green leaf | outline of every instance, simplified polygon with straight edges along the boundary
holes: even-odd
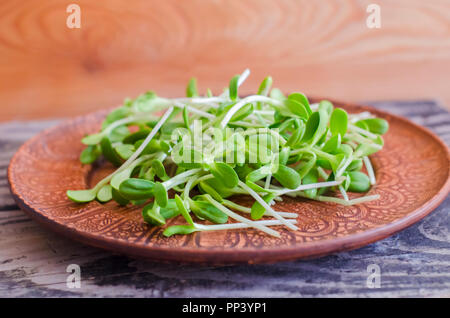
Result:
[[[92,134],[85,137],[81,140],[82,143],[86,145],[95,145],[101,142],[101,141],[104,136],[104,134],[102,133],[95,133],[97,134]]]
[[[367,192],[370,188],[370,181],[368,176],[361,172],[357,171],[352,171],[348,173],[349,176],[351,181],[348,190],[351,192]]]
[[[87,189],[89,190],[68,190],[66,193],[69,199],[70,199],[75,202],[80,203],[84,203],[92,201],[96,198],[96,192],[91,189]]]
[[[378,151],[382,148],[382,146],[377,144],[359,144],[354,153],[356,155],[354,156],[360,158],[358,157],[368,156]]]
[[[318,108],[319,112],[320,110],[324,110],[327,114],[329,117],[332,113],[333,109],[333,104],[330,102],[326,100],[324,100],[320,102]]]
[[[156,201],[159,206],[164,207],[167,205],[168,201],[168,194],[166,189],[163,184],[162,184],[158,182],[154,184],[153,191],[154,196]]]
[[[330,189],[330,187],[322,187],[317,190],[317,195],[322,195],[329,191]],[[330,181],[334,181],[335,179],[333,171],[328,177],[326,181],[328,182]]]
[[[236,75],[230,80],[229,87],[229,93],[230,99],[234,101],[237,98],[238,94],[238,81],[240,77],[240,75]]]
[[[262,179],[266,177],[270,174],[272,173],[270,165],[266,165],[264,166],[263,166],[258,169],[254,170],[248,174],[247,173],[246,180],[247,181],[255,182]]]
[[[301,183],[301,178],[297,171],[292,168],[289,167],[284,165],[279,165],[279,167],[277,171],[273,175],[274,178],[284,187],[290,189],[294,189],[298,187]]]
[[[97,196],[96,195],[98,201],[103,202],[107,202],[111,200],[112,198],[112,187],[108,184],[106,185],[105,185],[98,191]]]
[[[121,193],[113,187],[111,188],[112,192],[112,196],[113,200],[120,204],[120,205],[124,206],[128,204],[129,202],[129,200],[123,197]]]
[[[103,156],[110,162],[115,165],[119,166],[123,163],[121,159],[114,149],[112,145],[112,143],[108,136],[107,136],[102,139],[100,144]]]
[[[112,143],[121,142],[124,138],[130,134],[128,127],[123,125],[124,126],[120,126],[112,130],[109,134],[109,139],[110,139]]]
[[[135,200],[148,199],[153,197],[154,195],[153,191],[155,187],[155,183],[147,180],[135,178],[130,178],[120,183],[119,190],[123,197],[130,200]]]
[[[318,111],[313,113],[309,118],[306,124],[305,132],[304,133],[302,139],[303,142],[307,142],[311,145],[315,145],[326,131],[328,123],[328,116],[326,111],[322,109]]]
[[[351,156],[353,153],[353,148],[347,144],[341,144],[335,151],[336,154],[343,154],[347,157]]]
[[[276,88],[273,88],[270,93],[270,97],[277,100],[282,101],[283,101],[287,98],[285,96],[280,89]]]
[[[288,146],[292,147],[298,144],[301,140],[305,130],[305,126],[302,126],[297,129],[294,130],[292,134],[287,141],[285,145],[286,146]]]
[[[363,163],[362,159],[354,159],[347,168],[346,170],[349,171],[358,171],[362,169]]]
[[[175,197],[175,201],[178,208],[178,209],[187,222],[191,225],[194,226],[194,223],[188,211],[187,210],[181,197],[176,194]]]
[[[368,118],[370,119],[366,119],[362,120],[362,121],[367,127],[370,132],[381,135],[386,133],[389,129],[389,125],[387,121],[383,119],[379,118]],[[356,122],[358,123],[361,122],[361,121]]]
[[[197,82],[196,78],[191,78],[188,83],[186,90],[186,96],[190,98],[199,96],[198,95],[197,86]]]
[[[125,144],[133,144],[142,139],[143,140],[146,138],[151,131],[151,129],[145,128],[130,134],[124,138],[122,142]]]
[[[169,237],[173,235],[177,235],[177,234],[181,235],[185,235],[190,234],[199,230],[194,227],[195,226],[189,225],[175,225],[166,228],[163,233],[164,236]]]
[[[167,204],[165,207],[161,207],[160,209],[160,213],[166,220],[177,216],[181,213],[180,212],[178,209],[175,199],[169,199]]]
[[[284,102],[285,106],[295,115],[299,116],[301,118],[306,119],[304,120],[308,119],[309,115],[309,114],[305,106],[301,103],[293,99],[286,99]]]
[[[229,188],[233,188],[237,186],[239,181],[238,175],[237,174],[232,167],[225,163],[220,162],[216,162],[209,165],[210,170],[213,175],[218,179],[222,181],[225,186]]]
[[[294,100],[302,105],[306,110],[308,114],[308,118],[312,113],[312,111],[310,107],[309,101],[305,95],[301,93],[297,92],[293,93],[291,93],[288,97],[288,99]]]
[[[257,93],[258,95],[267,96],[268,92],[269,92],[273,82],[272,77],[269,76],[265,78],[260,85]]]
[[[102,123],[102,130],[103,130],[112,123],[120,119],[127,117],[131,112],[129,108],[125,106],[121,106],[111,111],[106,117]]]
[[[199,184],[199,189],[205,193],[209,194],[212,197],[217,201],[222,203],[223,199],[222,195],[217,192],[215,188],[210,185],[207,181],[210,181],[208,180],[204,180],[206,181],[201,181]]]
[[[317,169],[311,169],[308,173],[303,179],[302,184],[304,185],[316,183],[318,182],[318,173]],[[314,198],[317,194],[317,189],[309,189],[304,191],[305,195],[309,198]]]
[[[154,204],[155,203],[150,203],[143,208],[142,213],[143,218],[146,223],[157,226],[161,226],[165,224],[165,219],[160,213]]]
[[[170,178],[167,175],[165,168],[163,164],[160,160],[155,159],[152,163],[152,167],[154,171],[159,178],[164,181]]]
[[[135,149],[133,145],[127,144],[119,144],[118,146],[114,147],[114,149],[119,156],[123,159],[126,160],[133,155]]]
[[[301,178],[305,177],[314,166],[315,166],[316,162],[318,163],[319,161],[316,155],[311,155],[309,160],[305,161],[301,166],[298,170],[297,168],[297,170]],[[331,169],[331,164],[330,166],[327,160],[324,161],[327,162],[329,166],[330,167],[325,169]],[[304,160],[304,158],[301,159]]]
[[[225,224],[228,220],[228,216],[220,210],[210,203],[205,201],[196,201],[190,200],[190,207],[194,214],[201,219],[205,219],[211,222],[218,224]]]
[[[251,210],[251,217],[253,220],[257,220],[261,219],[266,211],[266,209],[257,201],[252,205]],[[262,198],[265,202],[269,204],[274,198],[275,196],[275,194],[268,194],[262,197]]]
[[[287,165],[287,163],[289,159],[291,150],[289,146],[285,146],[287,147],[283,147],[281,151],[279,153],[278,158],[279,164],[283,165]]]
[[[188,109],[186,105],[183,109],[183,119],[185,127],[186,128],[190,130],[190,124],[189,120]]]
[[[218,195],[220,198],[219,202],[221,202],[222,198],[226,198],[229,197],[235,193],[230,188],[226,187],[220,179],[215,178],[211,178],[201,182],[200,187],[203,187],[203,191],[210,194],[212,196],[214,196],[210,193],[212,188],[213,191],[214,189],[214,195]],[[209,189],[205,190],[205,186]]]
[[[348,121],[348,116],[346,111],[340,108],[335,108],[332,113],[331,115],[330,122],[330,130],[333,136],[340,134],[342,138],[346,133],[347,131]]]
[[[96,145],[90,145],[84,149],[80,155],[80,162],[84,164],[90,164],[96,161],[100,155],[101,153],[98,146]]]
[[[242,120],[244,119],[253,113],[253,104],[250,103],[245,105],[241,108],[234,114],[230,120],[230,122],[232,122]]]
[[[337,151],[341,144],[341,135],[339,134],[332,136],[325,144],[322,148],[322,151],[329,153],[333,153],[336,151]]]

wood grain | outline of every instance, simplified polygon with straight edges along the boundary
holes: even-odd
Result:
[[[130,259],[70,241],[45,230],[18,210],[7,190],[6,177],[6,167],[9,159],[21,143],[42,129],[54,125],[56,121],[36,121],[32,122],[13,122],[0,125],[0,251],[0,297],[49,297],[74,296],[99,297],[309,297],[450,297],[450,238],[448,234],[450,223],[450,198],[422,221],[391,237],[357,250],[313,260],[290,262],[267,265],[212,267],[180,266],[154,263]],[[450,114],[444,111],[431,101],[389,102],[373,104],[378,108],[408,117],[419,124],[425,125],[439,135],[450,146]],[[69,289],[66,285],[66,267],[70,264],[80,264],[82,281],[81,289]],[[381,267],[381,289],[370,289],[366,287],[367,267],[372,263]]]
[[[299,90],[314,96],[325,96],[350,102],[384,99],[438,98],[450,106],[450,91],[447,84],[450,71],[450,3],[446,0],[394,0],[381,2],[382,25],[380,29],[367,29],[366,24],[368,0],[288,0],[272,1],[268,0],[162,1],[134,1],[112,0],[105,2],[82,0],[74,1],[81,6],[82,20],[81,30],[66,28],[66,6],[70,3],[54,0],[36,1],[4,0],[0,5],[0,99],[3,105],[0,109],[0,120],[50,117],[54,118],[86,113],[121,103],[124,98],[151,89],[168,96],[182,95],[189,76],[197,76],[201,90],[211,87],[216,94],[227,84],[230,77],[250,66],[253,74],[242,88],[242,94],[252,92],[264,76],[269,74],[274,77],[276,85],[286,91]]]

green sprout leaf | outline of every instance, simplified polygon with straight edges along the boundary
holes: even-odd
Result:
[[[198,95],[197,86],[197,82],[196,78],[191,78],[188,83],[188,85],[186,89],[186,96],[190,98],[199,96]]]
[[[230,80],[229,87],[229,96],[232,101],[236,100],[236,99],[238,95],[238,80],[239,82],[240,75],[236,75]]]
[[[68,190],[66,193],[69,199],[70,199],[75,202],[80,203],[84,203],[89,202],[95,200],[96,196],[96,192],[90,189],[88,190]]]
[[[366,129],[373,133],[381,135],[385,134],[388,130],[389,129],[389,125],[387,121],[383,119],[379,118],[369,118],[371,119],[367,119],[360,121],[358,121],[357,124],[359,123],[363,123],[364,125],[362,126],[366,126]]]
[[[111,200],[112,198],[112,187],[108,184],[100,188],[100,189],[97,194],[97,200],[101,202],[107,202]]]
[[[335,108],[332,113],[331,115],[330,122],[330,130],[333,136],[338,135],[338,134],[342,137],[346,134],[347,130],[348,120],[348,116],[346,111],[340,108]]]
[[[370,184],[369,177],[365,174],[361,172],[357,171],[352,171],[348,173],[349,176],[351,181],[348,190],[352,192],[365,192],[369,190],[370,186]]]
[[[204,219],[217,224],[225,224],[228,220],[228,216],[220,210],[210,203],[206,201],[196,201],[190,200],[190,207],[192,211],[195,215],[201,219]]]
[[[159,207],[153,203],[150,203],[143,208],[142,215],[145,222],[149,224],[157,226],[161,226],[165,224],[165,218],[160,214]]]
[[[189,225],[174,225],[169,227],[168,227],[164,230],[163,235],[167,237],[169,237],[173,235],[185,235],[190,234],[199,230],[194,227],[195,226]]]
[[[229,188],[233,188],[237,186],[238,184],[239,178],[237,174],[232,167],[225,163],[217,162],[216,163],[210,164],[209,167],[212,174],[218,179],[222,181],[225,186]]]
[[[175,201],[179,211],[184,218],[187,222],[189,224],[193,226],[194,226],[194,223],[188,211],[185,206],[183,201],[180,196],[176,194],[175,197]]]
[[[84,164],[90,164],[96,161],[100,155],[102,153],[97,145],[90,145],[84,149],[80,155],[80,162]]]
[[[162,184],[158,182],[154,184],[153,191],[154,196],[157,203],[160,207],[164,207],[167,205],[168,201],[168,194],[166,189],[163,184]]]
[[[274,175],[273,173],[273,177],[284,187],[290,189],[294,189],[298,187],[301,183],[301,178],[297,171],[292,168],[289,167],[284,165],[280,165],[278,169]]]
[[[120,192],[123,197],[129,200],[139,200],[153,198],[154,194],[155,183],[147,180],[135,178],[129,178],[121,183],[119,189]]]

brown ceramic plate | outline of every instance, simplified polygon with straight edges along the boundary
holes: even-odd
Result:
[[[47,227],[66,236],[90,245],[133,256],[162,261],[192,262],[212,264],[272,262],[325,255],[330,253],[358,248],[386,237],[407,227],[421,219],[433,210],[447,196],[450,187],[449,170],[449,148],[429,131],[403,118],[367,107],[334,103],[352,113],[368,110],[390,122],[390,130],[385,136],[385,147],[372,157],[378,184],[371,189],[369,194],[380,194],[380,200],[350,207],[299,199],[286,199],[278,205],[279,210],[298,212],[299,231],[291,231],[280,228],[282,238],[274,238],[253,229],[196,233],[186,236],[163,237],[161,228],[147,226],[142,220],[140,207],[120,207],[114,202],[103,204],[96,202],[77,204],[68,200],[65,193],[69,189],[81,189],[90,187],[112,168],[106,164],[92,166],[79,164],[79,155],[83,148],[80,139],[86,134],[96,132],[107,111],[98,112],[68,121],[41,133],[24,144],[12,158],[8,171],[8,176],[12,193],[17,203],[24,211]],[[245,203],[246,198],[237,198]]]

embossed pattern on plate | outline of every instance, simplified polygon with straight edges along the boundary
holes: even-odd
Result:
[[[371,157],[376,173],[377,183],[368,194],[380,194],[380,200],[349,207],[300,199],[287,198],[277,204],[279,210],[297,212],[299,230],[295,232],[278,227],[282,237],[278,239],[252,229],[196,233],[188,236],[163,237],[161,228],[148,226],[142,220],[140,207],[120,207],[114,202],[103,204],[96,202],[77,204],[68,200],[65,194],[66,190],[87,188],[98,173],[108,167],[84,166],[79,163],[79,155],[84,146],[80,142],[81,137],[97,130],[107,111],[102,111],[68,121],[45,131],[26,142],[12,158],[8,171],[8,178],[13,196],[22,209],[41,223],[62,234],[85,243],[132,256],[164,261],[205,263],[210,264],[273,262],[308,257],[315,257],[339,251],[357,248],[386,237],[418,221],[434,209],[448,194],[450,187],[449,172],[450,168],[449,149],[438,138],[426,129],[416,125],[406,119],[367,107],[334,103],[352,113],[368,110],[390,121],[390,130],[385,136],[385,148]],[[250,204],[249,198],[239,197],[239,201]],[[183,221],[178,218],[168,223],[173,224]]]

